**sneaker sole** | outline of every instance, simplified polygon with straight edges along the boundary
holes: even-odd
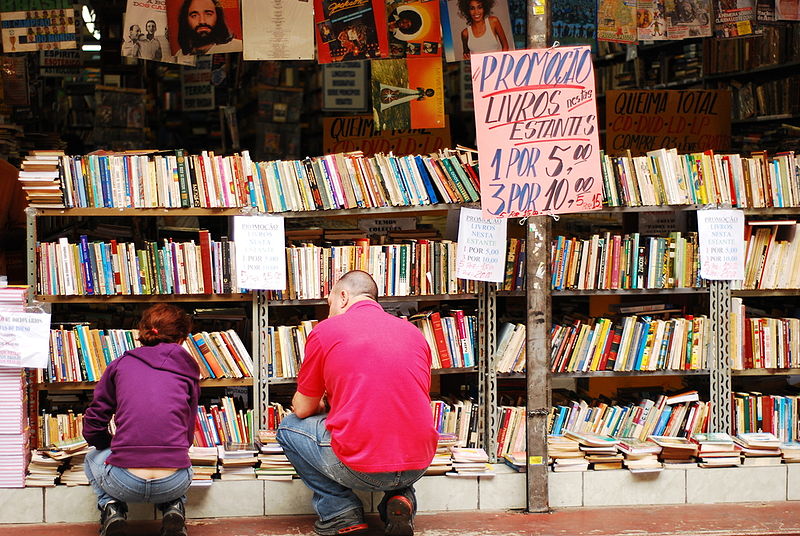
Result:
[[[313,532],[319,536],[330,536],[358,534],[369,529],[367,523],[360,523],[349,527],[332,531],[327,530],[321,531],[315,528]]]
[[[392,497],[387,503],[387,518],[385,532],[385,536],[413,536],[414,532],[413,525],[413,516],[412,507],[409,500],[404,497]]]
[[[187,533],[185,527],[185,519],[184,517],[174,513],[171,514],[167,513],[162,520],[162,525],[161,536],[185,536]]]
[[[104,535],[107,536],[124,536],[127,524],[125,519],[119,519],[111,522],[106,528]]]

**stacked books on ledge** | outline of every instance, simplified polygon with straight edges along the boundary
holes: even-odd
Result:
[[[479,179],[468,154],[446,149],[435,154],[397,157],[383,154],[366,157],[359,153],[341,153],[297,160],[278,160],[266,162],[252,162],[248,151],[225,157],[204,150],[200,155],[186,155],[183,150],[176,150],[174,154],[106,153],[81,156],[62,156],[57,159],[60,164],[54,178],[60,181],[63,192],[57,199],[67,207],[255,207],[262,212],[300,211],[475,202],[479,201]]]
[[[29,206],[39,208],[61,208],[65,207],[62,192],[62,182],[60,170],[60,162],[64,155],[63,151],[31,151],[21,164],[21,170],[18,177],[22,188],[26,195]]]
[[[647,152],[644,156],[633,157],[629,154],[618,156],[602,155],[601,165],[605,203],[610,206],[685,205],[691,204],[706,205],[725,205],[742,208],[755,207],[794,207],[800,205],[800,179],[794,151],[779,152],[771,156],[764,151],[753,151],[749,157],[736,154],[717,154],[710,150],[679,155],[676,149],[662,149]]]
[[[200,230],[198,241],[180,242],[164,239],[161,245],[156,242],[145,242],[145,248],[137,248],[134,243],[89,241],[86,235],[81,235],[79,243],[70,243],[65,236],[57,242],[36,242],[37,293],[49,295],[125,295],[178,294],[225,294],[240,290],[237,281],[234,242],[224,236],[218,241],[211,240],[208,231]]]
[[[665,469],[675,469],[697,467],[696,458],[698,451],[698,447],[697,443],[686,437],[669,436],[651,435],[648,439],[661,447],[661,452],[659,458]]]
[[[431,349],[433,369],[471,367],[475,366],[478,352],[477,317],[473,315],[466,315],[463,309],[452,309],[449,316],[443,316],[439,311],[431,311],[418,313],[409,317],[409,321],[415,324],[421,331],[428,342]]]
[[[28,285],[0,285],[0,311],[19,312],[23,312],[27,303],[27,291],[29,287]]]
[[[700,275],[699,245],[697,233],[670,232],[667,237],[645,236],[635,233],[615,236],[608,232],[602,235],[595,234],[588,238],[569,238],[560,235],[551,241],[551,289],[556,290],[608,290],[631,289],[696,288],[706,286]]]
[[[707,369],[708,347],[711,339],[709,318],[704,315],[691,315],[665,320],[644,315],[640,316],[633,315],[615,319],[605,318],[578,318],[570,323],[554,324],[550,332],[551,346],[551,372],[622,371],[690,370]]]
[[[450,477],[494,477],[495,473],[492,465],[488,463],[488,455],[484,449],[480,448],[470,448],[454,446],[450,448],[452,456],[452,470],[444,474]]]
[[[452,471],[452,459],[451,448],[458,445],[459,442],[457,434],[445,433],[440,433],[435,454],[428,469],[426,470],[425,475],[442,475]]]
[[[642,473],[657,472],[663,470],[663,466],[657,457],[661,452],[661,447],[652,441],[643,441],[637,438],[621,438],[616,448],[624,457],[623,466],[633,473]]]
[[[32,451],[25,480],[25,487],[54,487],[61,474],[62,465],[62,461],[58,460],[34,450]]]
[[[584,471],[589,470],[589,462],[587,461],[578,441],[562,435],[554,435],[550,434],[547,439],[548,463],[552,464],[553,472],[561,472]]]
[[[741,464],[740,454],[732,437],[726,433],[698,433],[691,437],[692,441],[696,442],[698,446],[697,458],[699,467],[726,467],[737,466]]]
[[[212,478],[218,471],[217,465],[218,463],[218,451],[217,447],[203,447],[192,445],[189,449],[189,455],[192,466],[192,479],[191,486],[198,487],[210,486],[213,482]]]
[[[224,445],[217,446],[219,462],[219,472],[221,480],[252,480],[256,479],[256,474],[255,467],[259,460],[257,456],[258,450],[254,443],[244,442],[236,442],[226,441]]]
[[[774,434],[762,432],[736,434],[733,439],[742,456],[742,465],[749,466],[780,465],[782,462],[791,463],[791,457],[785,460],[783,451],[781,447],[782,443]]]

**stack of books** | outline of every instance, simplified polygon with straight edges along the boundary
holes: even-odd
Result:
[[[257,478],[263,480],[275,480],[290,481],[297,473],[293,466],[286,456],[281,445],[277,442],[276,435],[276,430],[260,430],[257,432],[256,443],[258,450],[258,455],[259,465],[255,470]]]
[[[24,487],[27,462],[30,455],[29,444],[29,436],[26,424],[27,419],[24,377],[22,369],[0,367],[0,488],[19,488]]]
[[[661,447],[660,459],[665,469],[676,469],[698,466],[695,460],[698,450],[698,445],[688,439],[683,437],[650,435],[649,439]]]
[[[60,483],[70,486],[85,485],[89,485],[89,482],[85,472],[85,456],[88,451],[88,445],[85,449],[70,456],[67,467],[63,471],[60,479]]]
[[[527,456],[525,451],[514,451],[503,455],[503,462],[509,467],[518,472],[526,472],[527,468]]]
[[[218,451],[216,447],[204,447],[192,445],[189,450],[189,455],[192,466],[193,473],[191,485],[195,487],[210,486],[213,482],[212,477],[217,473]]]
[[[31,458],[28,467],[28,473],[25,480],[25,487],[54,487],[56,482],[60,475],[61,461],[52,458],[38,451],[34,450],[31,454]]]
[[[62,193],[59,166],[59,158],[65,154],[61,151],[32,151],[22,162],[19,180],[27,197],[29,206],[40,208],[61,208],[65,207]]]
[[[258,450],[254,443],[242,443],[226,442],[224,446],[217,447],[220,464],[219,471],[221,480],[247,480],[256,479],[255,466],[259,460],[257,456]]]
[[[430,465],[424,475],[440,475],[445,474],[453,469],[452,462],[451,448],[462,444],[459,440],[458,435],[453,433],[440,433],[436,451]]]
[[[584,454],[587,462],[596,470],[622,469],[623,455],[617,452],[617,448],[618,440],[610,436],[598,434],[573,432],[574,431],[565,431],[565,437],[575,440],[579,443],[579,448]]]
[[[698,452],[697,457],[699,466],[704,468],[737,466],[741,464],[740,456],[732,437],[726,433],[699,433],[693,435],[691,439],[698,444]]]
[[[736,435],[734,439],[742,456],[741,465],[750,466],[779,465],[783,461],[782,457],[781,442],[779,438],[772,433],[764,432],[754,432],[750,433],[741,433]]]
[[[495,476],[494,470],[488,462],[488,455],[484,449],[480,448],[470,448],[454,446],[450,448],[453,460],[452,471],[447,472],[445,476],[458,477],[491,477]]]
[[[657,472],[663,470],[663,466],[657,457],[661,452],[662,448],[652,441],[643,441],[637,438],[621,438],[616,448],[624,455],[624,466],[634,473]]]
[[[554,472],[583,471],[588,470],[588,463],[578,441],[573,439],[558,435],[548,435],[548,455],[552,462]]]
[[[781,443],[780,447],[782,454],[784,463],[800,463],[800,442],[793,441],[789,442],[785,442]]]
[[[26,304],[26,296],[28,285],[12,285],[6,286],[0,285],[0,311],[23,312]]]

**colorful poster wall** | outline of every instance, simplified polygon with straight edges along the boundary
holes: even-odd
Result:
[[[731,96],[729,90],[608,90],[606,94],[606,138],[605,149],[609,154],[618,155],[630,150],[634,157],[659,148],[675,148],[681,153],[710,150],[727,151],[731,146]]]
[[[483,216],[488,219],[575,212],[600,209],[602,205],[602,179],[599,175],[600,165],[594,75],[590,46],[526,50],[476,56],[472,58],[474,102]]]
[[[387,25],[389,33],[389,42],[390,56],[396,58],[442,56],[439,3],[435,0],[420,0],[416,1],[402,0],[387,0],[386,5],[388,16]]]

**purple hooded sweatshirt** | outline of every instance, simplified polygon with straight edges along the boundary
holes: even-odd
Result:
[[[112,453],[105,463],[124,468],[158,467],[163,468],[185,468],[191,465],[187,450],[192,444],[199,392],[199,367],[189,353],[177,343],[160,343],[154,346],[143,346],[126,352],[109,365],[94,390],[93,400],[84,415],[83,435],[89,444],[99,449],[111,447]],[[113,415],[117,429],[113,437],[109,434],[108,425]]]

